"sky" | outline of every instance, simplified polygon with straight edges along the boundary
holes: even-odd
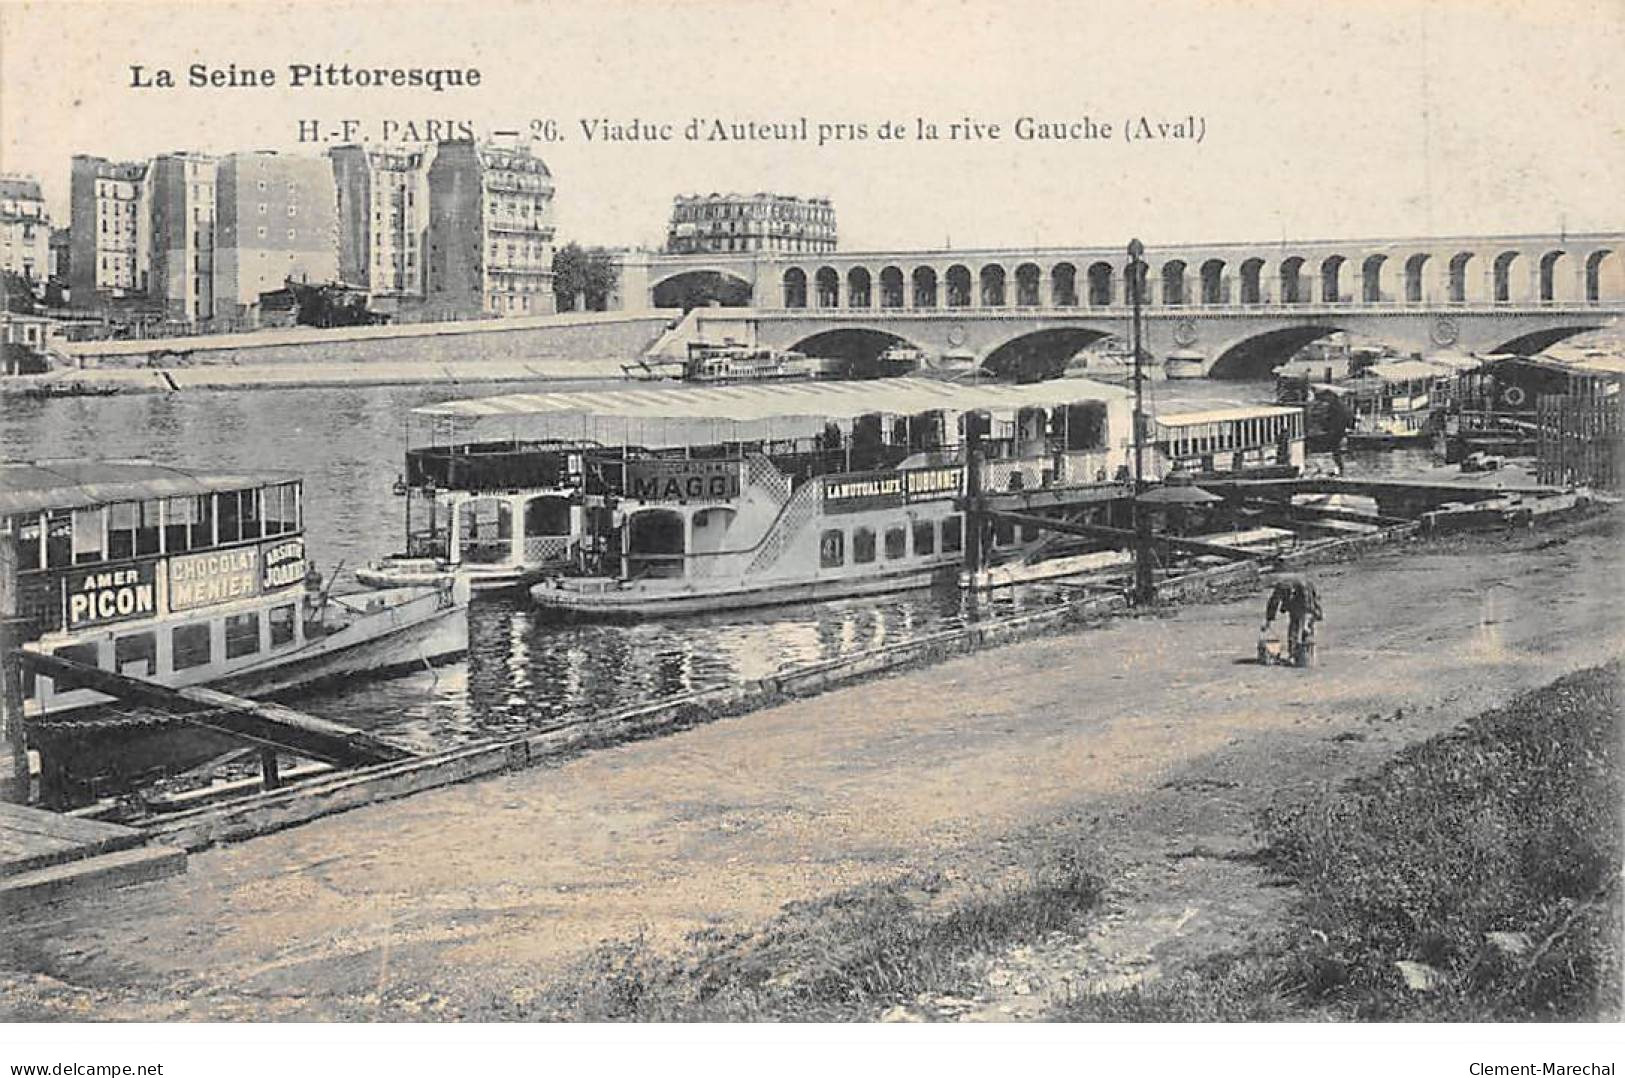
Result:
[[[57,217],[65,222],[69,159],[76,151],[132,159],[170,150],[320,152],[297,141],[300,119],[317,120],[330,135],[347,118],[376,143],[385,123],[465,122],[480,134],[554,121],[560,140],[534,144],[555,175],[558,236],[591,244],[660,244],[674,194],[766,190],[834,199],[843,249],[1105,244],[1136,236],[1155,243],[1621,229],[1625,169],[1625,4],[1617,0],[1372,0],[1334,4],[1296,0],[1143,0],[1105,4],[1038,0],[806,2],[376,3],[24,3],[0,0],[0,170],[37,175]],[[311,89],[286,86],[289,64],[480,69],[478,89]],[[867,137],[827,143],[686,141],[682,130],[692,119],[796,123],[805,117],[814,142],[819,124],[863,124]],[[186,87],[187,68],[273,68],[281,81],[272,88]],[[1058,141],[1018,140],[1012,127],[1022,117],[1053,124],[1112,124],[1112,138]],[[671,123],[670,142],[587,140],[580,121]],[[1203,139],[1123,139],[1139,122],[1200,127]],[[180,87],[134,88],[131,65],[174,71]],[[979,124],[983,138],[949,139],[952,122]],[[886,121],[900,122],[908,138],[880,139]],[[937,125],[938,141],[918,139],[919,119]]]

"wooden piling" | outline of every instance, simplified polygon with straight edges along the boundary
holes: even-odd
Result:
[[[21,642],[15,538],[9,533],[0,533],[0,802],[26,804],[29,794],[29,774],[20,669],[15,653]]]

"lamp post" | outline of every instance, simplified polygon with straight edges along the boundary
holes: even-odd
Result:
[[[1155,595],[1151,561],[1150,513],[1138,502],[1146,487],[1144,458],[1146,423],[1143,400],[1143,359],[1141,310],[1145,263],[1141,259],[1145,249],[1140,239],[1134,238],[1128,243],[1128,284],[1132,318],[1134,405],[1133,421],[1134,471],[1132,518],[1135,537],[1135,577],[1134,596],[1137,603],[1149,603]]]

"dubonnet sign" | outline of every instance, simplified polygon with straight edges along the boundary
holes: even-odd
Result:
[[[885,472],[863,473],[826,477],[824,488],[824,511],[832,513],[852,512],[892,507],[920,501],[954,497],[961,493],[963,469],[956,466]]]

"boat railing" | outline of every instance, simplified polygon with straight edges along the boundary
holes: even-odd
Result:
[[[1003,493],[1016,491],[1080,487],[1106,483],[1111,480],[1109,455],[1103,450],[1054,453],[1048,456],[989,460],[983,464],[983,486],[986,491]]]

